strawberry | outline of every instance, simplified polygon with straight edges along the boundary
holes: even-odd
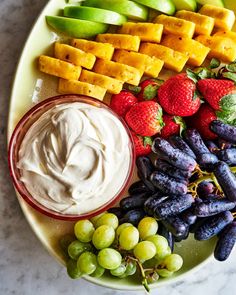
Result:
[[[138,101],[138,100],[131,92],[124,90],[123,90],[118,94],[114,95],[111,97],[111,101],[110,105],[111,109],[119,115],[119,116],[124,117],[131,107],[137,103]]]
[[[201,103],[200,99],[196,93],[196,86],[193,80],[188,77],[186,73],[182,73],[172,77],[164,82],[160,87],[158,91],[158,101],[162,107],[168,114],[178,116],[191,116],[196,113],[199,108]]]
[[[234,82],[229,80],[223,79],[202,79],[204,80],[199,80],[197,83],[197,87],[199,91],[202,95],[205,100],[210,104],[213,109],[218,110],[222,110],[222,106],[226,103],[227,98],[224,97],[228,94],[232,94],[232,92],[235,88],[234,86]]]
[[[147,155],[151,153],[152,140],[151,137],[143,137],[136,134],[132,131],[131,132],[134,144],[135,149],[136,157]]]
[[[153,101],[144,101],[136,104],[128,111],[125,117],[127,123],[132,130],[136,133],[142,136],[152,136],[160,132],[161,128],[163,127],[162,114],[162,109],[158,103]]]
[[[215,113],[215,111],[211,106],[206,103],[205,103],[203,104],[202,104],[199,110],[195,115],[188,119],[189,120],[189,124],[192,128],[196,128],[204,139],[209,140],[213,140],[217,138],[217,135],[212,132],[209,127],[210,127],[210,124],[212,121],[217,119],[217,117]]]
[[[182,133],[186,126],[185,127],[185,122],[183,121],[181,117],[176,116],[172,116],[165,114],[163,116],[164,125],[165,124],[161,131],[161,135],[163,138],[167,138],[171,136],[172,135],[177,135]]]
[[[140,83],[139,88],[140,86],[140,91],[137,97],[139,101],[151,100],[157,97],[157,91],[159,87],[158,83],[154,80],[148,79]]]

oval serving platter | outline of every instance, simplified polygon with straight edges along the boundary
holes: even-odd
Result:
[[[65,39],[58,35],[47,26],[45,19],[45,15],[57,15],[65,5],[65,0],[50,0],[40,15],[32,29],[24,47],[17,69],[12,90],[9,113],[8,130],[8,141],[19,119],[36,103],[51,96],[57,95],[57,78],[40,73],[37,68],[37,59],[40,54],[50,54],[52,49],[52,44],[57,40]],[[17,194],[18,200],[26,218],[38,238],[51,255],[60,263],[64,264],[64,257],[59,245],[60,238],[65,234],[72,232],[74,223],[56,220],[52,219],[37,212],[32,208]],[[185,278],[187,274],[191,273],[207,263],[211,259],[214,246],[214,239],[206,242],[197,242],[190,237],[185,241],[178,244],[175,251],[184,258],[184,266],[178,274],[170,278],[161,280],[155,284],[151,285],[152,288],[169,284]],[[105,287],[123,290],[143,290],[143,288],[135,278],[119,280],[113,277],[107,276],[98,279],[86,276],[85,279]],[[236,10],[236,5],[234,0],[226,0],[225,3],[228,8]],[[169,71],[164,75],[172,75]]]

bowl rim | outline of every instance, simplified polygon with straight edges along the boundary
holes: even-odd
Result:
[[[150,291],[151,291],[158,288],[169,286],[184,280],[191,275],[192,275],[201,269],[205,266],[210,262],[213,261],[214,256],[212,252],[207,258],[197,265],[190,269],[176,276],[161,279],[161,281],[158,280],[158,281],[152,284],[149,284]],[[135,286],[126,284],[122,285],[114,283],[111,284],[107,282],[99,280],[99,278],[95,278],[87,275],[82,277],[84,280],[97,285],[110,289],[124,291],[145,291],[144,286],[143,288],[142,284]]]
[[[75,221],[83,219],[89,219],[107,210],[119,201],[130,183],[133,176],[135,165],[135,158],[136,158],[133,139],[130,131],[124,119],[120,117],[104,102],[88,96],[73,94],[64,94],[50,97],[38,103],[28,110],[18,122],[12,133],[9,143],[8,150],[8,164],[10,173],[15,189],[19,194],[30,206],[46,216],[59,220],[70,221]],[[46,111],[55,106],[60,104],[67,103],[71,103],[80,102],[94,105],[107,110],[118,119],[126,130],[130,143],[129,147],[130,153],[130,162],[127,174],[124,182],[117,193],[106,203],[93,211],[81,214],[65,214],[50,209],[38,202],[27,190],[24,184],[17,176],[16,170],[21,170],[16,167],[17,161],[15,155],[19,150],[22,141],[27,131],[23,136],[17,150],[15,150],[18,137],[23,129],[22,127],[31,119],[42,111],[43,107],[50,106]],[[39,119],[37,118],[33,123]],[[42,112],[39,117],[44,113]]]

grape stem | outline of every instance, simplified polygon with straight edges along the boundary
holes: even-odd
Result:
[[[213,181],[219,192],[222,192],[222,190],[214,174],[212,173],[203,172],[203,175],[205,175],[201,177],[192,183],[188,186],[188,190],[195,193],[196,192],[196,188],[201,182],[206,181]],[[236,167],[231,167],[231,171],[234,173],[236,173]],[[197,170],[197,173],[199,173],[199,170]]]
[[[131,256],[126,257],[131,260],[135,261],[138,266],[139,267],[142,278],[142,284],[147,292],[149,293],[150,291],[150,289],[148,285],[145,273],[145,271],[140,261],[137,259]]]

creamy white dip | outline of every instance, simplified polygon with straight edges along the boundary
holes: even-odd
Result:
[[[129,138],[125,129],[121,122],[107,110],[103,109],[83,103],[76,102],[74,103],[67,103],[56,106],[46,112],[30,127],[25,136],[20,147],[18,167],[21,171],[21,179],[29,192],[37,201],[48,208],[61,213],[70,214],[79,214],[86,213],[98,208],[108,202],[119,191],[127,176],[131,159],[130,157]]]

